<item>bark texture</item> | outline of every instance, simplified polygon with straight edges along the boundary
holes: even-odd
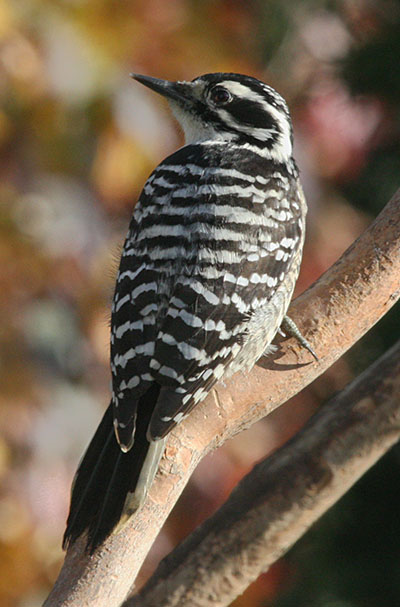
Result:
[[[347,491],[350,486],[400,438],[400,342],[340,393],[325,404],[291,441],[255,467],[241,482],[224,505],[165,559],[140,593],[125,603],[125,607],[151,607],[155,605],[168,607],[225,607],[247,588],[254,580],[290,548],[319,517]]]

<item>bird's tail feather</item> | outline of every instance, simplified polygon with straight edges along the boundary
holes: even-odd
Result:
[[[114,436],[112,405],[108,407],[98,428],[84,455],[76,473],[72,488],[70,509],[63,541],[64,548],[74,541],[87,529],[87,550],[91,552],[114,530],[118,530],[141,504],[153,479],[163,452],[164,441],[149,443],[146,438],[147,429],[158,395],[159,387],[155,383],[138,401],[138,416],[133,447],[126,453],[122,452]]]

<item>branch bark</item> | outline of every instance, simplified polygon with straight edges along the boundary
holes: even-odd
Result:
[[[327,369],[392,307],[400,295],[400,189],[368,229],[317,282],[293,302],[289,313],[320,356],[320,363],[312,363],[309,356],[288,340],[271,360],[263,361],[248,374],[237,373],[225,386],[220,386],[181,424],[169,435],[165,455],[146,502],[120,533],[113,535],[91,556],[84,554],[84,542],[78,540],[68,551],[63,567],[45,606],[83,606],[111,607],[120,605],[128,593],[143,561],[160,529],[200,459],[211,450],[221,445],[224,441],[269,413],[293,396]]]
[[[254,580],[290,548],[319,517],[347,491],[400,437],[400,341],[358,378],[323,406],[291,441],[259,464],[245,477],[220,509],[193,533],[166,558],[138,595],[124,603],[125,607],[151,607],[155,605],[167,607],[223,607],[229,605]]]

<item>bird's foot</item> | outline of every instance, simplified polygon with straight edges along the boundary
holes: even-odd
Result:
[[[302,334],[293,320],[289,316],[284,316],[279,332],[282,333],[282,329],[288,336],[294,337],[302,347],[309,351],[317,362],[319,359],[312,347],[306,339]]]

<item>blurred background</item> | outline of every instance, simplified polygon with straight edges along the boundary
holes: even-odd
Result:
[[[400,183],[400,2],[396,0],[246,0],[14,0],[0,0],[0,604],[5,607],[32,607],[42,603],[56,577],[63,559],[60,545],[67,513],[70,485],[77,463],[109,400],[109,315],[118,256],[133,207],[153,166],[183,143],[161,98],[128,78],[131,71],[172,79],[191,79],[205,72],[232,71],[255,75],[275,87],[288,101],[294,120],[296,155],[309,205],[308,234],[298,292],[302,291],[330,266],[381,210]],[[400,451],[396,447],[347,494],[292,550],[233,603],[237,607],[396,607],[400,594]],[[143,582],[166,553],[220,504],[254,463],[297,431],[320,404],[383,353],[400,335],[399,305],[344,357],[300,395],[201,463],[150,553],[140,577]]]

